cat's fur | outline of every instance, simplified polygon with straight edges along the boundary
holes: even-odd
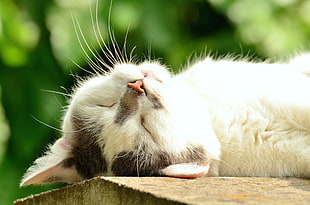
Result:
[[[45,155],[35,161],[34,165],[30,167],[22,181],[21,185],[46,183],[62,181],[72,183],[99,175],[141,176],[162,175],[181,177],[218,176],[235,176],[310,177],[310,80],[308,76],[310,72],[310,54],[301,54],[286,63],[258,63],[241,60],[224,59],[216,60],[208,57],[193,64],[179,74],[173,75],[163,66],[156,62],[148,61],[140,64],[124,63],[116,64],[109,73],[94,76],[82,82],[74,92],[63,121],[63,137],[56,141]],[[127,83],[132,83],[141,79],[143,92],[134,89]]]

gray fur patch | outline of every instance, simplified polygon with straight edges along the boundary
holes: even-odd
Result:
[[[99,175],[106,171],[107,169],[106,161],[103,155],[102,151],[97,142],[97,139],[103,127],[96,125],[96,122],[93,122],[88,119],[84,119],[77,115],[73,115],[72,119],[74,131],[74,135],[73,137],[74,141],[72,153],[74,157],[69,160],[66,164],[67,167],[75,165],[76,168],[79,174],[85,179],[91,178]]]
[[[147,148],[145,147],[138,152],[134,151],[122,152],[115,156],[111,169],[114,175],[119,176],[155,176],[159,175],[158,171],[170,165],[175,164],[182,163],[199,162],[203,163],[207,161],[204,149],[201,147],[189,148],[185,151],[179,154],[174,154],[163,152],[151,153],[147,152]]]
[[[122,125],[125,121],[129,119],[129,117],[135,113],[137,111],[138,107],[138,96],[142,94],[138,92],[133,89],[130,88],[123,96],[121,99],[117,114],[116,114],[114,122],[117,124]]]
[[[148,98],[151,102],[153,104],[153,108],[158,109],[162,109],[163,107],[163,106],[159,99],[156,95],[152,94],[150,94]]]

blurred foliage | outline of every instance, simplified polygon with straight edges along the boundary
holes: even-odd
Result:
[[[1,103],[0,106],[0,165],[5,155],[7,143],[10,133],[10,131],[6,118],[5,119],[4,108],[3,110]],[[0,100],[1,98],[1,86],[0,88]]]
[[[73,77],[69,74],[87,75],[80,67],[90,70],[85,52],[91,57],[91,53],[87,47],[102,55],[97,38],[95,34],[97,18],[100,32],[104,41],[109,42],[109,17],[110,1],[100,1],[98,12],[96,12],[96,0],[0,0],[0,7],[0,153],[0,188],[5,191],[0,192],[0,200],[2,205],[9,204],[15,199],[50,189],[56,186],[31,187],[19,188],[18,183],[27,167],[41,154],[47,144],[52,142],[62,134],[39,121],[58,128],[62,125],[60,121],[65,103],[65,97],[55,92],[69,93],[74,82]],[[142,60],[146,58],[161,59],[162,63],[177,70],[188,63],[189,59],[208,53],[218,56],[229,54],[245,56],[246,55],[263,58],[274,58],[307,49],[309,45],[310,33],[310,0],[194,0],[190,1],[178,0],[160,0],[156,1],[146,0],[114,0],[111,9],[110,29],[121,48],[126,41],[128,52],[135,47],[135,53],[138,59]]]
[[[290,54],[294,51],[297,52],[297,51],[309,49],[310,23],[310,1],[304,0],[240,0],[236,1],[232,0],[209,0],[212,5],[220,12],[226,16],[235,26],[237,35],[246,45],[254,45],[257,52],[264,56],[270,57]]]

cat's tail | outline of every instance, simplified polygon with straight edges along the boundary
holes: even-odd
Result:
[[[298,71],[304,74],[309,77],[310,77],[310,53],[308,52],[309,53],[304,53],[297,55],[289,61],[288,65],[293,68],[293,69]]]

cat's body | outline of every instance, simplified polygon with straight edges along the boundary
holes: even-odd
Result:
[[[74,182],[100,175],[140,176],[163,175],[192,178],[204,175],[211,176],[266,176],[281,177],[285,176],[310,177],[310,79],[307,75],[310,69],[310,54],[305,54],[286,63],[267,64],[225,59],[221,60],[203,59],[173,77],[163,66],[153,62],[145,62],[141,64],[120,63],[109,74],[95,76],[83,82],[74,94],[64,118],[63,128],[64,136],[51,147],[51,151],[39,159],[28,171],[23,180],[22,185],[60,181]]]
[[[198,68],[196,72],[197,77],[192,78],[197,80],[196,90],[200,89],[202,94],[207,98],[206,103],[210,107],[211,125],[221,145],[221,160],[219,163],[219,176],[292,176],[309,177],[310,171],[310,116],[310,95],[307,93],[310,88],[310,79],[303,74],[296,71],[295,65],[271,64],[251,64],[244,62],[233,62],[229,61],[211,62],[207,59],[208,63],[204,62],[194,66]],[[205,67],[209,64],[209,68]]]

